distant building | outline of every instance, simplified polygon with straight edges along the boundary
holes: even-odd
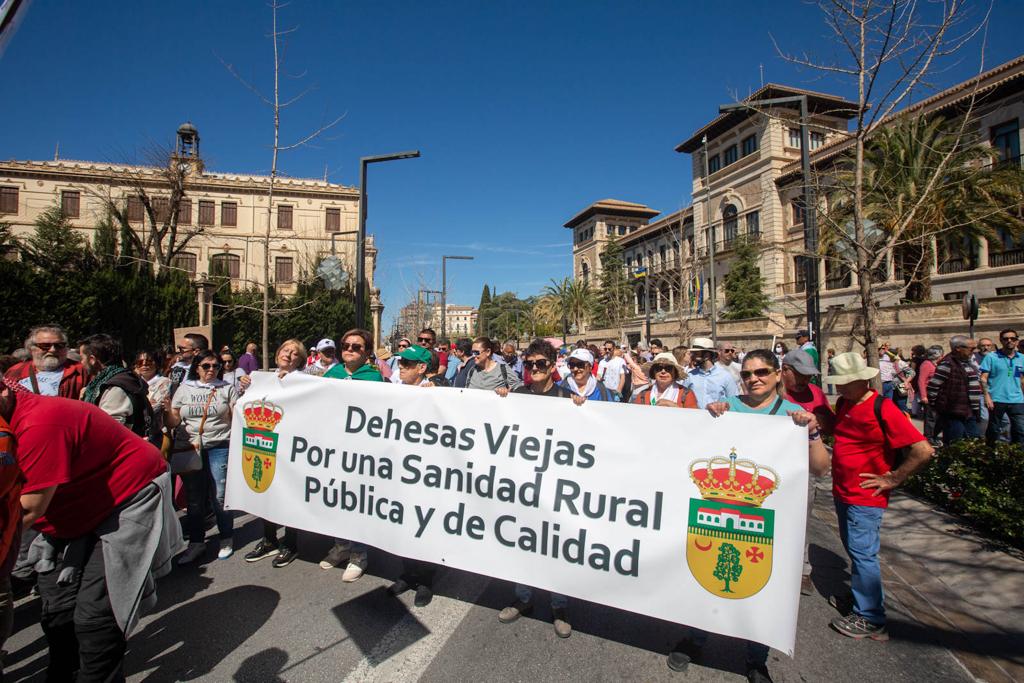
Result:
[[[263,241],[267,227],[268,176],[209,172],[199,155],[199,133],[192,124],[184,124],[178,132],[175,156],[190,165],[178,211],[179,230],[199,231],[172,264],[194,277],[214,273],[230,276],[234,287],[264,284]],[[0,220],[11,224],[16,235],[31,232],[39,214],[58,203],[73,225],[91,239],[97,223],[106,215],[107,200],[124,206],[129,223],[139,232],[148,228],[138,188],[143,187],[158,217],[168,213],[170,188],[158,167],[54,159],[50,161],[0,161]],[[359,189],[316,179],[277,177],[274,187],[270,249],[271,284],[284,293],[294,293],[298,277],[311,273],[318,259],[331,253],[331,234],[356,230],[358,219]],[[378,253],[371,236],[367,238],[365,265],[375,337],[379,340],[382,305],[373,279]],[[354,278],[355,244],[353,235],[336,236],[335,249]]]

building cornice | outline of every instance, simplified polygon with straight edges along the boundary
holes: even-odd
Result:
[[[588,206],[563,225],[567,228],[574,228],[589,218],[598,214],[603,215],[629,217],[635,217],[649,219],[657,216],[660,212],[642,204],[612,199],[602,199]]]

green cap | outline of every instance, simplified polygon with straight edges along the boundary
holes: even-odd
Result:
[[[397,354],[399,358],[405,359],[427,364],[431,362],[432,357],[430,351],[420,346],[413,345],[403,350]]]

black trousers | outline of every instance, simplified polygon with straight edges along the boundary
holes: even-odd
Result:
[[[428,562],[406,558],[402,558],[402,571],[400,578],[411,586],[416,587],[422,585],[432,589],[435,574],[438,566]]]
[[[280,543],[278,542],[277,533],[281,526],[275,523],[263,520],[263,527],[264,539],[269,543],[297,551],[297,529],[289,527],[285,527],[284,536]]]
[[[125,679],[123,664],[127,641],[114,616],[107,590],[101,544],[98,540],[93,543],[79,579],[66,587],[57,584],[60,567],[37,578],[42,604],[41,624],[47,639],[49,648],[49,659],[46,677],[47,683],[63,683],[73,681],[80,683],[122,683]]]

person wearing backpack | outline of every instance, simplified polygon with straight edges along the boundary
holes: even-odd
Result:
[[[570,374],[561,384],[564,388],[591,401],[597,401],[618,402],[618,395],[614,393],[595,377],[591,371],[594,363],[594,354],[587,348],[577,348],[571,353],[567,362]]]
[[[884,398],[871,387],[870,381],[880,373],[878,369],[869,367],[858,352],[847,352],[836,356],[826,382],[835,385],[840,397],[836,406],[835,438],[832,459],[833,494],[839,523],[840,536],[851,562],[852,613],[833,618],[830,626],[843,635],[857,639],[888,640],[883,589],[878,557],[882,519],[891,491],[923,467],[933,457],[934,449],[900,409],[891,400]],[[905,454],[900,463],[896,461],[897,450]],[[836,606],[843,601],[836,599],[831,601]]]
[[[79,342],[79,350],[84,368],[90,380],[83,393],[82,399],[99,407],[106,413],[141,437],[150,438],[154,412],[148,398],[148,384],[134,372],[124,367],[121,344],[108,334],[95,334]]]
[[[488,337],[479,337],[472,343],[472,362],[466,382],[466,388],[494,391],[500,389],[511,391],[523,384],[518,375],[504,362],[499,362],[495,357],[499,350],[497,343]]]
[[[670,353],[663,352],[659,354],[650,362],[643,366],[644,374],[652,378],[652,382],[638,391],[633,397],[631,402],[638,405],[660,406],[698,409],[695,393],[677,382],[686,376],[685,368],[678,364],[674,356]]]

